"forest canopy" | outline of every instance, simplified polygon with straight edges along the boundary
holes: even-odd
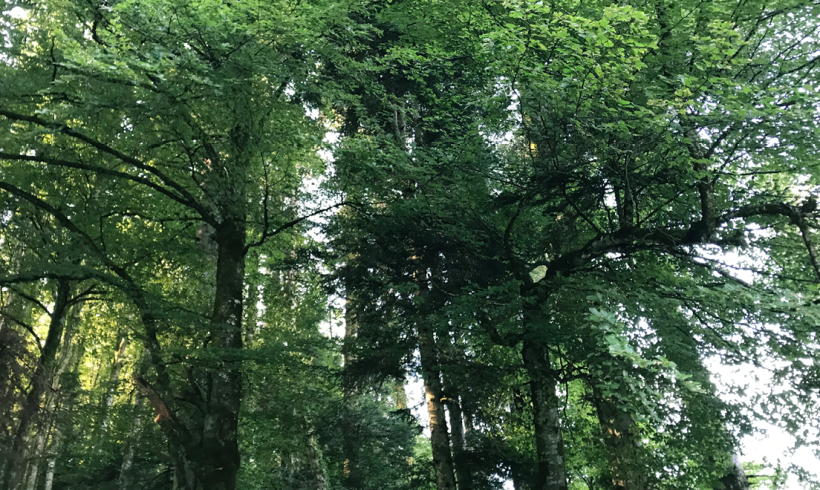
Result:
[[[270,0],[6,0],[0,23],[0,490],[120,489],[240,490],[633,490],[785,488],[786,481],[818,489],[817,475],[798,465],[743,454],[742,441],[765,423],[815,452],[820,442],[820,168],[820,3],[808,0]],[[748,375],[723,380],[729,369]]]

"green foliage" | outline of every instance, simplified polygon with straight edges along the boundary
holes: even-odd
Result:
[[[707,489],[734,485],[732,456],[759,419],[776,424],[803,445],[817,445],[818,349],[817,160],[818,6],[798,0],[641,2],[494,0],[231,1],[121,0],[106,2],[46,0],[36,5],[9,3],[0,18],[0,279],[3,290],[0,325],[0,452],[26,446],[0,472],[14,488],[110,488],[225,488],[384,489],[434,488],[440,466],[413,414],[388,387],[416,380],[445,386],[440,401],[465,420],[448,420],[451,437],[464,428],[465,448],[450,442],[456,468],[472,475],[475,489],[540,487],[546,466],[565,470],[568,488]],[[749,385],[717,386],[712,371],[716,365],[768,369],[773,389],[757,395]],[[55,322],[53,289],[68,280],[73,297],[55,359],[43,358],[43,345]],[[764,468],[753,462],[746,467],[755,488],[781,488],[787,471],[816,486],[800,469]],[[338,299],[346,299],[344,341],[328,336]],[[433,356],[423,361],[418,347],[426,334]],[[48,388],[35,401],[26,399],[38,383]]]

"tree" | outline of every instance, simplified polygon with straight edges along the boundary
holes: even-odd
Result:
[[[750,487],[734,455],[761,412],[808,443],[815,429],[818,261],[816,247],[816,5],[797,0],[771,5],[759,0],[610,2],[576,0],[275,2],[149,1],[45,2],[4,12],[0,97],[0,244],[2,298],[0,400],[2,407],[3,482],[10,488],[146,487],[171,489],[300,488],[484,490],[512,480],[517,490]],[[761,399],[726,400],[710,376],[715,363],[771,368],[783,390]],[[424,383],[431,437],[423,438],[398,390],[410,375]],[[342,320],[345,339],[321,334]],[[347,301],[343,320],[332,306],[341,296]]]

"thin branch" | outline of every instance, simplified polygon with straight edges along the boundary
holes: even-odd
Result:
[[[51,315],[51,313],[47,307],[40,301],[32,296],[25,293],[14,287],[9,288],[19,296],[33,303],[44,312],[49,315]]]
[[[27,330],[34,338],[36,340],[36,344],[38,348],[42,354],[42,342],[40,338],[36,333],[32,326],[20,320],[14,316],[6,312],[0,311],[0,315],[8,319]]]
[[[84,142],[102,152],[118,159],[123,162],[150,173],[159,178],[164,184],[178,192],[185,199],[185,205],[194,209],[207,221],[213,224],[217,222],[216,218],[206,209],[199,202],[188,190],[155,167],[139,160],[82,133],[64,124],[49,121],[33,116],[15,113],[0,106],[0,115],[12,120],[29,122],[36,125],[53,130]]]
[[[13,154],[5,152],[0,152],[0,159],[36,162],[57,166],[72,168],[89,171],[103,175],[117,177],[139,183],[157,191],[177,202],[187,207],[191,207],[191,203],[183,196],[177,194],[145,178],[131,175],[127,173],[108,169],[107,168],[54,158],[43,156],[34,156]]]
[[[260,246],[269,238],[273,237],[286,230],[294,227],[304,221],[308,219],[338,207],[351,204],[353,204],[347,201],[345,201],[323,208],[303,216],[297,218],[286,223],[271,231],[264,231],[258,240],[245,246],[243,252],[243,256],[252,248]]]

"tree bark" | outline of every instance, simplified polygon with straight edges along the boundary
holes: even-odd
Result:
[[[31,388],[24,401],[19,420],[12,444],[12,453],[6,462],[3,479],[3,488],[11,490],[17,488],[21,484],[25,474],[27,451],[26,444],[32,423],[41,409],[40,404],[41,399],[53,374],[53,366],[62,337],[65,324],[65,319],[69,304],[70,285],[67,281],[59,280],[54,295],[54,305],[50,321],[48,333],[34,374],[31,380]]]
[[[634,434],[635,426],[634,420],[630,414],[620,409],[616,403],[605,398],[598,388],[593,387],[593,398],[609,461],[610,474],[613,486],[619,490],[645,490],[647,483],[645,473],[639,465],[638,456],[639,443]]]
[[[131,429],[126,444],[126,448],[123,455],[123,460],[120,471],[119,480],[119,490],[130,490],[133,486],[134,477],[133,472],[133,466],[136,449],[142,427],[142,407],[144,398],[139,392],[135,396],[133,410],[134,410]]]
[[[449,416],[452,440],[453,457],[457,482],[459,490],[472,490],[473,486],[473,481],[466,441],[466,435],[463,423],[463,414],[461,408],[459,392],[457,388],[450,378],[444,373],[446,404]]]
[[[224,362],[213,375],[207,414],[205,416],[201,445],[194,454],[201,456],[194,459],[194,471],[203,490],[235,490],[240,463],[238,439],[238,425],[242,388],[241,372],[237,363]],[[243,292],[245,268],[244,252],[245,242],[245,227],[240,218],[224,221],[217,230],[216,237],[218,248],[214,310],[212,316],[212,341],[215,348],[227,351],[241,349],[243,345],[242,332]]]
[[[437,356],[433,334],[427,326],[420,324],[418,328],[418,334],[420,358],[425,391],[431,436],[432,453],[436,476],[436,490],[455,490],[456,486],[453,459],[451,453],[440,378]]]
[[[751,488],[747,478],[745,472],[742,468],[738,455],[733,455],[732,460],[732,466],[727,473],[721,480],[721,482],[726,490],[748,490]]]
[[[66,322],[66,327],[61,347],[61,358],[57,376],[55,376],[55,391],[58,387],[57,383],[61,381],[62,374],[68,372],[75,372],[82,356],[73,340],[80,327],[80,317],[83,306],[82,301],[72,307]],[[50,446],[48,452],[46,469],[43,486],[44,490],[51,490],[54,480],[57,459],[62,449],[63,441],[63,431],[61,425],[62,420],[54,420]],[[71,408],[76,398],[76,391],[62,391],[57,400],[55,411],[68,408],[67,413],[71,413]],[[64,422],[71,423],[70,417]],[[52,417],[56,418],[57,414],[53,412]]]
[[[355,313],[356,299],[351,287],[346,284],[345,313],[345,334],[343,352],[344,373],[343,380],[343,414],[342,429],[344,462],[343,463],[343,484],[345,489],[354,490],[361,488],[363,484],[358,462],[358,456],[359,450],[357,438],[358,428],[355,413],[355,409],[358,395],[355,380],[351,368],[355,360],[355,344],[358,327]]]
[[[100,436],[101,442],[107,430],[110,419],[110,412],[113,404],[119,381],[121,371],[124,364],[124,353],[129,343],[127,338],[121,335],[117,335],[120,340],[118,348],[114,355],[110,373],[106,396],[105,400],[103,417],[100,426]],[[102,450],[102,443],[99,448]]]
[[[524,340],[522,355],[525,367],[530,377],[531,398],[533,409],[533,426],[536,445],[537,469],[533,490],[567,490],[568,485],[566,475],[564,454],[559,415],[559,401],[556,395],[557,383],[550,368],[548,352],[545,346],[538,341]]]
[[[137,374],[132,377],[139,390],[149,401],[157,414],[155,422],[160,425],[168,437],[169,449],[174,467],[175,487],[191,490],[235,490],[240,464],[238,428],[242,388],[239,364],[227,359],[208,372],[208,397],[203,402],[205,410],[202,424],[195,433],[177,418],[169,388],[169,378],[164,361],[159,354],[159,345],[153,339],[145,344],[151,360],[157,370],[159,391]],[[216,230],[217,255],[216,282],[213,313],[211,317],[210,344],[222,359],[243,348],[242,323],[245,262],[245,227],[242,219],[235,217],[223,221]],[[149,333],[156,330],[154,319],[144,311],[144,322]]]

